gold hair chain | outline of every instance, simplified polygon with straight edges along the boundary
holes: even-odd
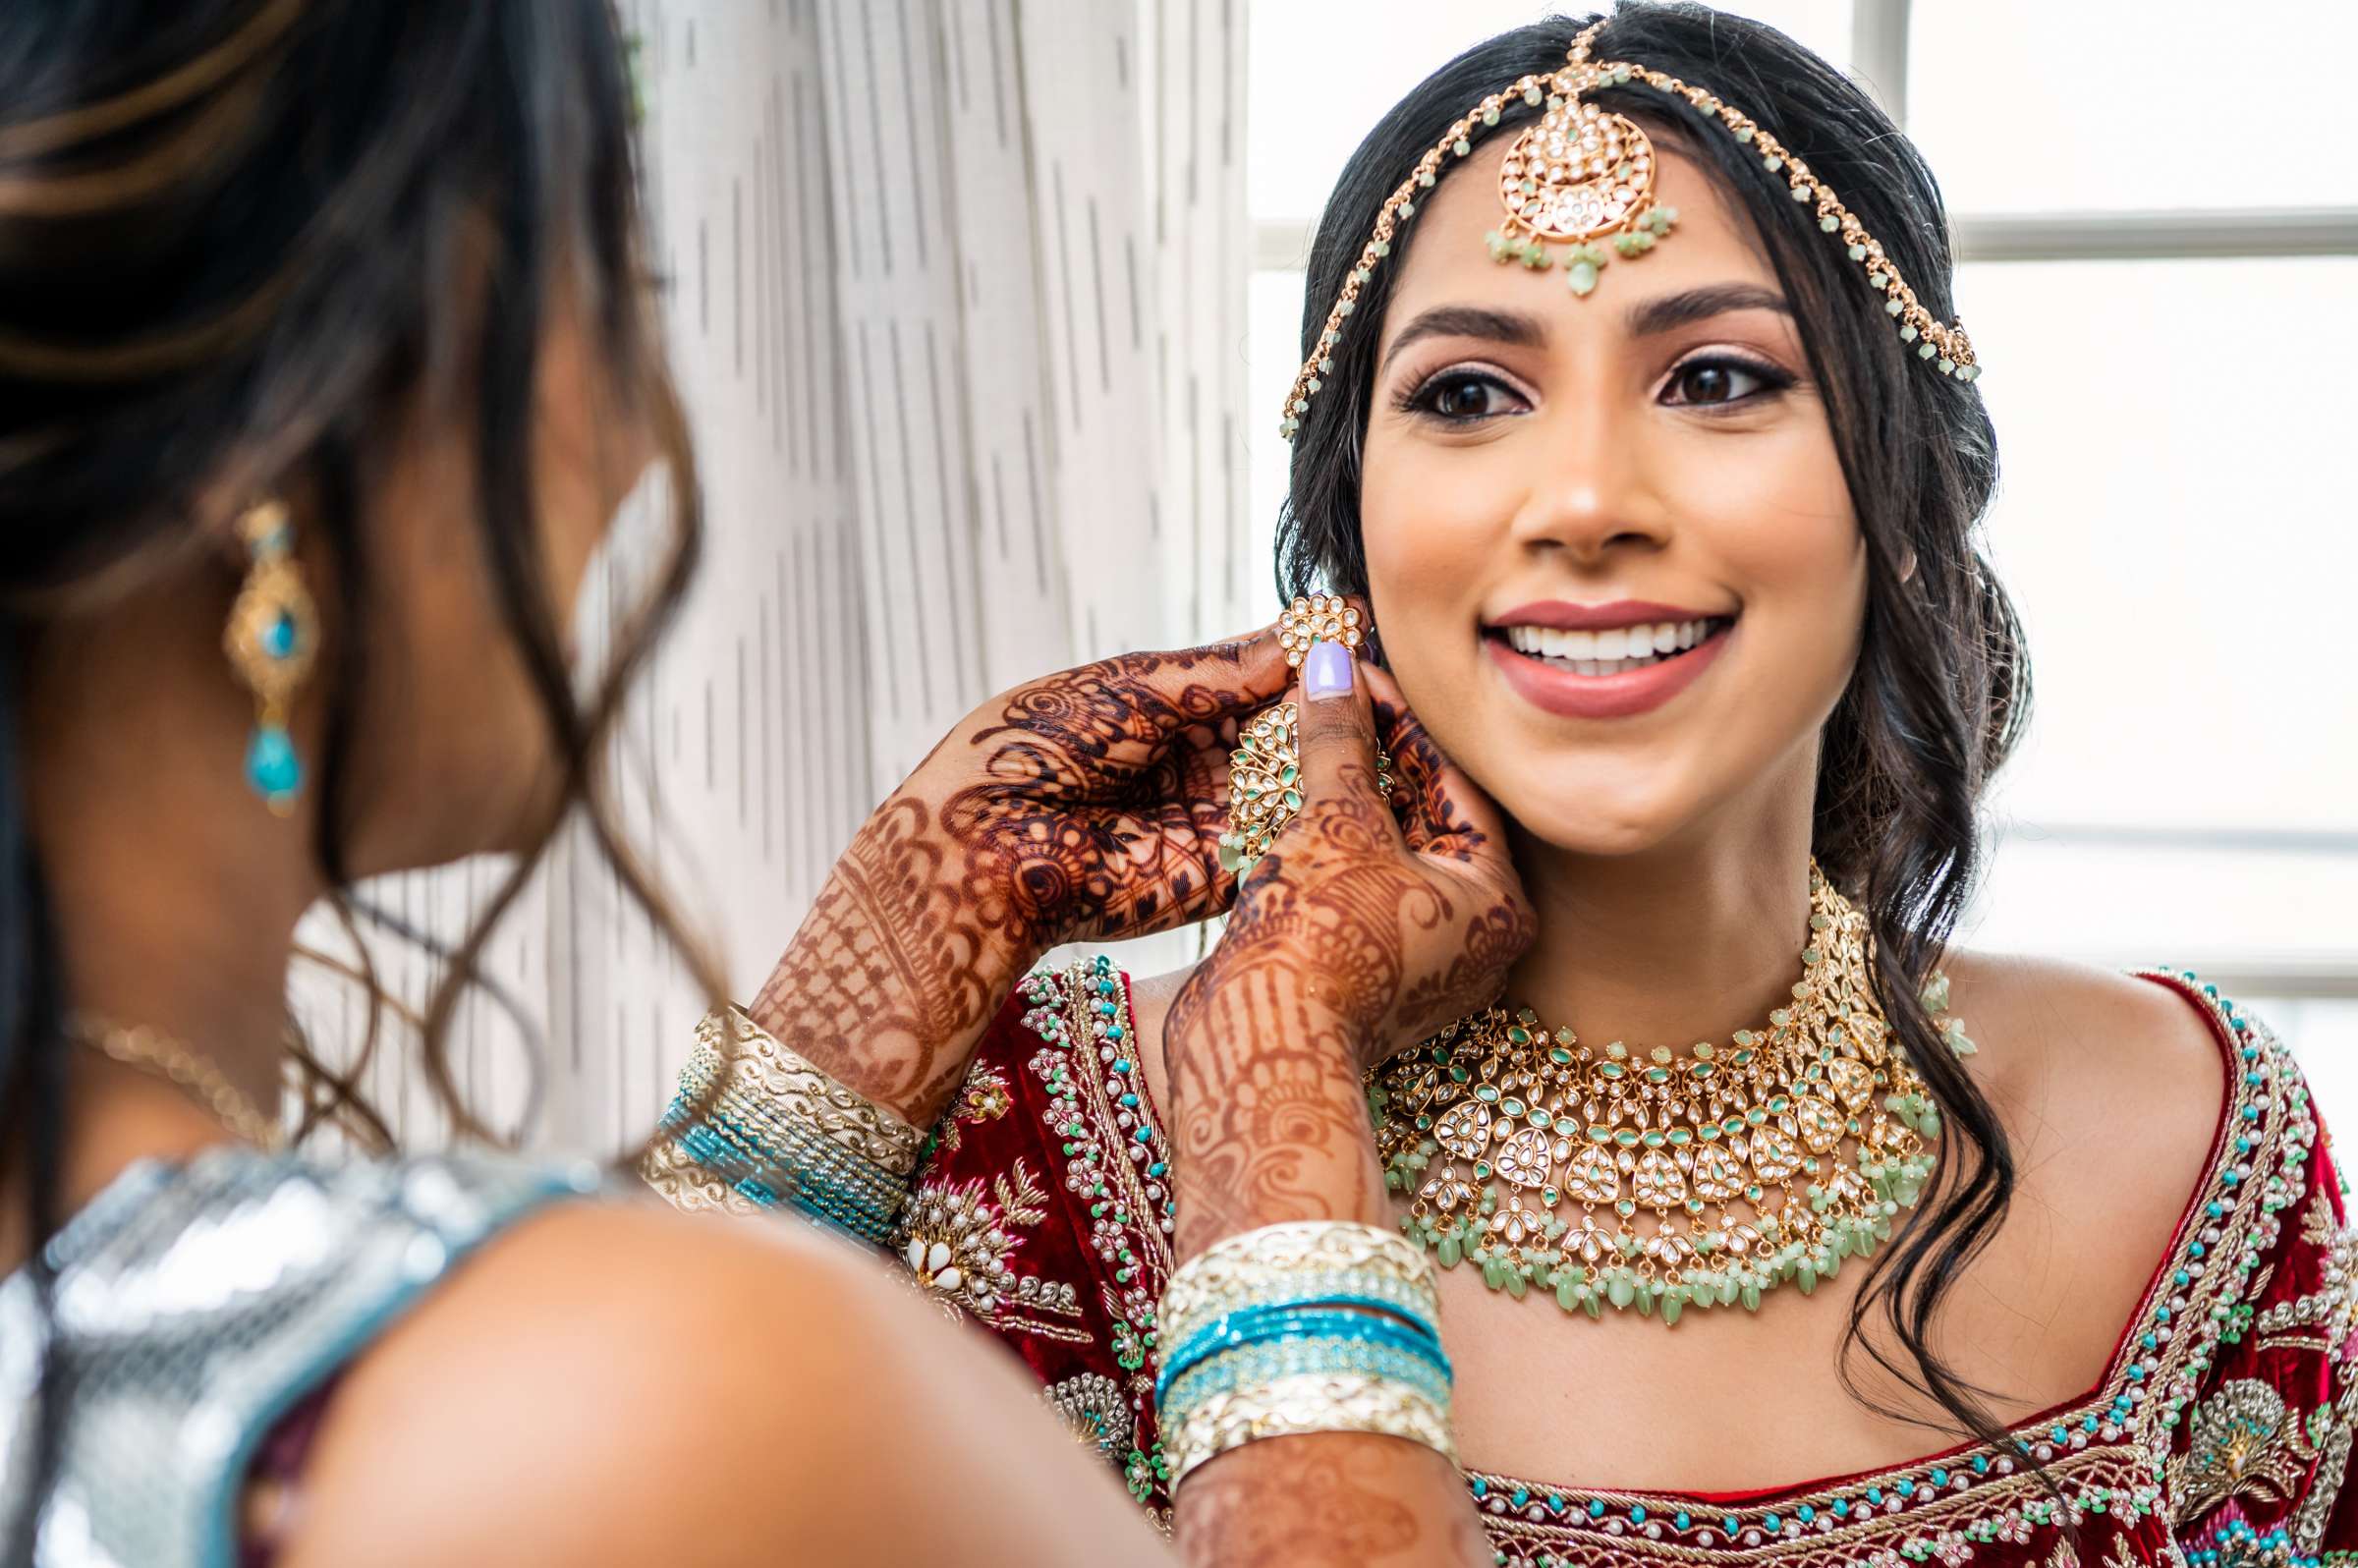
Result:
[[[1943,375],[1970,383],[1981,368],[1960,321],[1942,322],[1924,306],[1875,238],[1821,178],[1749,116],[1706,88],[1631,62],[1591,60],[1592,47],[1606,23],[1600,21],[1580,32],[1557,72],[1522,77],[1451,124],[1386,200],[1286,399],[1280,433],[1290,441],[1334,365],[1331,356],[1366,287],[1450,158],[1463,159],[1519,100],[1544,115],[1519,135],[1500,170],[1502,227],[1488,238],[1492,259],[1545,269],[1561,259],[1570,292],[1583,297],[1594,291],[1610,250],[1625,257],[1643,255],[1668,235],[1677,213],[1653,198],[1659,160],[1641,127],[1583,98],[1585,94],[1635,84],[1683,101],[1759,156],[1765,172],[1782,179],[1793,201],[1814,217],[1819,230],[1842,244],[1916,357]]]

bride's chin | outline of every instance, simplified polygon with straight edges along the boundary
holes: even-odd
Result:
[[[1543,796],[1527,788],[1492,794],[1493,800],[1519,836],[1539,846],[1574,856],[1609,858],[1646,854],[1676,837],[1684,817],[1661,799],[1612,798],[1604,792],[1562,793],[1552,789]]]

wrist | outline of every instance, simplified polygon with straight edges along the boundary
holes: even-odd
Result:
[[[1421,1442],[1449,1458],[1455,1453],[1450,1427],[1452,1369],[1439,1339],[1436,1272],[1421,1251],[1388,1227],[1317,1221],[1262,1227],[1227,1239],[1175,1269],[1157,1315],[1157,1332],[1164,1359],[1154,1393],[1176,1491],[1199,1467],[1229,1450],[1271,1436],[1376,1432]]]
[[[1264,950],[1262,962],[1242,965],[1216,957],[1194,975],[1173,1004],[1164,1029],[1177,1211],[1176,1248],[1184,1259],[1238,1231],[1300,1219],[1391,1223],[1360,1062],[1362,1030],[1339,1008],[1325,983],[1289,959]]]
[[[1242,1038],[1208,1041],[1200,1036],[1164,1045],[1170,1073],[1176,1255],[1183,1260],[1229,1237],[1265,1226],[1300,1221],[1341,1221],[1387,1227],[1393,1222],[1359,1072],[1329,1046],[1301,1047],[1284,1040]]]
[[[1316,1061],[1356,1083],[1365,1065],[1374,1059],[1379,1033],[1351,1015],[1315,976],[1304,979],[1300,971],[1261,969],[1249,975],[1221,975],[1206,965],[1191,978],[1173,1006],[1162,1032],[1166,1056],[1196,1055],[1213,1062],[1267,1046],[1283,1046],[1300,1053],[1296,1066],[1305,1071]]]

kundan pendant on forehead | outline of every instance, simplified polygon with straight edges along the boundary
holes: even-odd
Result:
[[[1563,65],[1552,73],[1527,75],[1484,98],[1443,132],[1385,201],[1287,397],[1280,433],[1291,440],[1334,366],[1333,356],[1365,290],[1451,158],[1466,159],[1476,141],[1509,115],[1544,108],[1540,120],[1519,132],[1499,169],[1502,225],[1487,237],[1492,259],[1544,270],[1561,263],[1573,294],[1589,295],[1611,256],[1636,257],[1654,249],[1677,220],[1676,210],[1655,199],[1659,161],[1649,136],[1633,120],[1588,100],[1591,93],[1635,85],[1682,102],[1751,151],[1820,232],[1842,246],[1909,352],[1944,376],[1972,382],[1981,368],[1960,321],[1942,321],[1923,305],[1877,241],[1824,181],[1757,122],[1708,89],[1634,63],[1594,61],[1590,51],[1605,24],[1598,21],[1578,34]]]
[[[1634,121],[1592,104],[1557,96],[1540,121],[1519,134],[1500,166],[1499,193],[1505,215],[1501,229],[1488,237],[1493,260],[1543,267],[1551,264],[1550,242],[1572,245],[1564,259],[1569,288],[1584,296],[1595,288],[1604,257],[1591,242],[1609,237],[1623,255],[1649,251],[1675,219],[1675,211],[1655,202],[1656,157],[1652,141]]]

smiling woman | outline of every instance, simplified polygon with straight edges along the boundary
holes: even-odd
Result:
[[[1982,864],[1981,798],[2022,729],[2030,684],[2018,624],[1978,534],[1996,480],[1996,439],[1951,300],[1946,222],[1930,170],[1859,85],[1774,30],[1698,6],[1623,6],[1608,23],[1551,19],[1477,45],[1411,90],[1360,144],[1324,211],[1307,273],[1278,569],[1283,590],[1364,598],[1376,686],[1496,809],[1538,926],[1494,1003],[1393,1039],[1365,1072],[1394,1220],[1436,1260],[1455,1445],[1498,1562],[1759,1561],[2307,1561],[2358,1540],[2340,1485],[2351,1441],[2350,1273],[2336,1179],[2297,1069],[2261,1024],[2188,976],[2125,976],[1961,950],[1950,931]],[[1204,1074],[1215,996],[1282,919],[1287,873],[1332,847],[1317,827],[1281,832],[1206,967],[1134,986],[1104,963],[1034,980],[989,1030],[919,1183],[900,1241],[927,1288],[1007,1337],[1151,1509],[1220,1495],[1186,1411],[1194,1356],[1155,1299],[1190,1243],[1191,1184],[1263,1168],[1216,1139],[1252,1124],[1270,1140],[1324,1113],[1258,1076],[1269,1057]],[[1380,1555],[1387,1498],[1334,1486],[1360,1561]]]
[[[1378,626],[1413,707],[1442,715],[1442,746],[1483,778],[1503,778],[1508,756],[1544,767],[1550,786],[1516,798],[1517,820],[1547,844],[1596,854],[1640,848],[1744,780],[1789,794],[1808,782],[1812,759],[1791,754],[1832,714],[1859,657],[1871,544],[1854,517],[1825,401],[1769,255],[1697,158],[1704,150],[1662,126],[1658,194],[1685,218],[1669,240],[1587,298],[1544,271],[1493,264],[1480,240],[1497,222],[1496,172],[1509,143],[1494,139],[1423,207],[1415,246],[1392,278],[1373,378],[1357,531]],[[1961,536],[1909,538],[1896,520],[1933,518],[1894,493],[1885,552],[1900,560],[1937,550],[1944,581],[1972,571]],[[1919,798],[1938,757],[1890,769]],[[1860,713],[1843,720],[1850,730],[1901,732],[1906,719]],[[1919,729],[1982,729],[1970,695],[1947,724]],[[1302,548],[1322,520],[1304,515]],[[1796,263],[1818,247],[1795,235]],[[1464,302],[1512,300],[1511,312]],[[1297,462],[1319,462],[1315,434]],[[1679,648],[1680,622],[1700,634]]]

